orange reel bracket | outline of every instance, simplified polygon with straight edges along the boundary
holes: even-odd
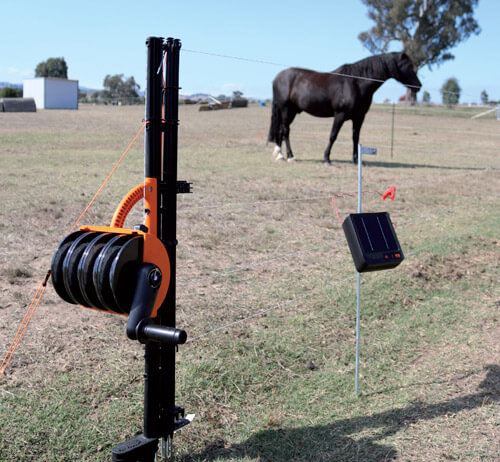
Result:
[[[156,265],[160,270],[162,274],[162,281],[153,310],[151,317],[156,317],[159,308],[163,302],[167,293],[170,282],[171,271],[169,258],[164,245],[157,237],[157,221],[156,217],[157,203],[157,180],[154,178],[145,178],[144,184],[139,184],[128,192],[124,197],[115,211],[109,227],[95,226],[81,226],[79,231],[132,235],[140,236],[143,240],[143,263],[150,263]],[[132,209],[142,198],[145,198],[146,219],[145,220],[146,232],[139,230],[122,228],[127,216]]]

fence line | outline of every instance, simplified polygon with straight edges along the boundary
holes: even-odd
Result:
[[[227,59],[242,61],[257,64],[269,65],[282,68],[297,67],[297,65],[278,63],[261,59],[250,58],[238,56],[222,54],[223,53],[209,52],[183,48],[183,52]],[[340,73],[332,71],[321,72],[339,76],[356,79],[378,82],[384,83],[384,80]],[[426,90],[454,95],[472,97],[472,96],[465,93],[451,91],[433,88],[429,88]],[[416,89],[417,91],[423,89],[423,86],[409,85],[405,85],[406,87]]]
[[[429,105],[422,103],[416,106],[402,105],[396,105],[397,110],[408,115],[452,115],[465,120],[471,120],[470,114],[460,113],[454,108],[449,108],[438,105]],[[375,103],[377,106],[377,110],[382,112],[391,113],[392,111],[392,106],[397,103]],[[464,105],[459,103],[457,106],[461,109],[478,109],[492,106],[489,104]],[[471,97],[473,96],[465,94],[460,96],[466,96]],[[428,110],[428,114],[424,113],[427,108]],[[462,117],[458,116],[462,115]]]
[[[188,339],[186,343],[191,343],[211,335],[222,330],[230,328],[261,316],[304,299],[325,291],[342,284],[350,280],[354,280],[358,274],[354,274],[338,280],[333,283],[323,287],[311,290],[295,298],[282,302],[276,304],[266,309],[257,312],[249,316],[234,321],[210,330]],[[422,251],[462,235],[480,227],[486,223],[498,218],[500,215],[496,215],[466,228],[460,231],[451,234],[443,238],[433,242],[428,245],[415,249],[406,254],[407,257],[416,255]]]
[[[231,275],[240,272],[246,271],[294,256],[314,252],[318,250],[334,247],[341,243],[346,242],[346,238],[342,238],[327,244],[323,244],[313,247],[279,255],[270,259],[262,260],[253,264],[224,271],[217,272],[213,274],[195,279],[185,280],[179,279],[177,286],[180,287],[190,287],[206,281]],[[436,212],[427,213],[401,222],[397,222],[397,227],[404,227],[405,225],[412,224],[418,221],[422,221],[442,214],[447,213],[463,208],[467,207],[467,205],[462,204],[454,207],[448,207],[440,209]],[[482,198],[467,204],[472,205],[484,202],[484,198]],[[498,197],[500,194],[491,196],[492,197]]]
[[[275,66],[283,68],[294,67],[298,67],[296,66],[272,62],[259,59],[255,59],[235,56],[221,54],[219,53],[206,52],[187,49],[182,50],[186,51],[191,53],[200,54],[217,57],[221,57],[226,59],[230,59],[242,61]],[[386,81],[384,80],[367,77],[353,75],[331,71],[322,72],[322,73],[334,75],[344,77],[356,79],[376,82],[380,83],[384,83]],[[418,89],[420,90],[423,87],[412,85],[405,85],[411,88]]]
[[[336,198],[355,197],[359,193],[355,192],[340,192],[336,193],[331,193],[327,195],[315,196],[287,199],[282,199],[258,201],[252,201],[230,202],[222,204],[204,205],[189,207],[179,207],[177,212],[186,212],[207,209],[218,209],[230,207],[249,206],[271,205],[285,203],[307,201],[323,200],[328,199],[329,201],[333,195]],[[443,181],[453,178],[474,174],[488,173],[496,170],[489,168],[484,169],[464,172],[439,178]],[[409,189],[418,186],[431,185],[435,185],[438,181],[431,181],[427,182],[421,182],[408,185],[398,188],[405,189]],[[379,191],[371,190],[367,190],[362,192],[365,194],[376,194],[383,196]]]
[[[195,341],[220,331],[234,326],[271,312],[294,303],[301,300],[334,287],[352,279],[356,278],[356,275],[352,275],[323,287],[312,290],[293,299],[282,302],[268,308],[255,313],[249,316],[226,324],[187,340],[187,343]]]
[[[465,152],[460,152],[456,153],[450,153],[447,155],[453,156],[483,158],[491,159],[495,159],[496,157],[494,153],[490,155],[472,154]],[[392,148],[401,150],[415,152],[434,153],[438,153],[440,152],[432,149],[424,148],[415,148],[403,146],[398,146],[396,145]],[[316,140],[318,136],[309,136],[301,134],[291,136],[291,140],[294,141],[300,140],[303,141]],[[348,141],[336,140],[335,145],[347,145],[352,146],[352,142]],[[380,149],[384,148],[389,149],[392,147],[389,145],[383,145],[377,144],[377,148]],[[477,133],[477,136],[488,136],[485,134]],[[376,136],[379,138],[386,139],[386,136]],[[372,136],[369,140],[373,140],[376,138]],[[457,131],[449,131],[454,133]],[[495,148],[491,148],[492,150]]]

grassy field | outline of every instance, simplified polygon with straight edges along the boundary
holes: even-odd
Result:
[[[361,144],[379,149],[376,157],[367,158],[363,173],[363,211],[389,211],[407,259],[396,270],[363,275],[360,397],[354,397],[356,280],[351,257],[332,204],[333,194],[341,218],[357,210],[357,170],[351,160],[350,122],[343,128],[332,152],[332,167],[324,167],[321,162],[332,121],[299,115],[291,128],[291,141],[297,162],[275,162],[266,143],[270,110],[269,106],[198,113],[197,107],[180,107],[179,150],[179,179],[193,182],[193,194],[178,197],[178,326],[185,329],[192,340],[177,353],[177,403],[197,418],[175,436],[176,461],[496,461],[500,452],[500,274],[499,259],[500,123],[493,117],[471,120],[471,109],[396,108],[393,142],[391,138],[392,106],[376,106],[369,112],[361,134]],[[142,430],[143,351],[140,344],[126,340],[123,318],[64,304],[50,286],[0,384],[0,461],[109,461],[111,448]],[[33,297],[48,268],[53,252],[141,126],[143,107],[83,107],[79,110],[0,115],[0,354],[2,360]],[[84,224],[107,225],[123,195],[143,179],[143,137],[139,139],[85,218]],[[380,194],[395,184],[396,200],[382,202]],[[142,212],[135,209],[126,222],[129,227],[142,221]]]

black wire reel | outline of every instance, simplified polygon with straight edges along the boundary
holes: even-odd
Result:
[[[170,266],[167,254],[162,243],[153,235],[142,231],[108,227],[83,227],[64,238],[55,251],[51,266],[53,285],[57,294],[64,300],[69,303],[121,315],[128,315],[127,334],[129,338],[138,340],[143,343],[150,340],[173,344],[185,343],[187,336],[183,330],[151,324],[168,289],[170,278]]]

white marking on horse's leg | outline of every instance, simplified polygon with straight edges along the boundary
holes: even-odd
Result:
[[[281,150],[281,147],[277,145],[276,145],[273,152],[273,155],[276,156],[276,160],[284,160],[285,158]]]
[[[290,162],[296,162],[296,158],[294,157],[290,157],[292,158],[288,158],[287,161]]]

